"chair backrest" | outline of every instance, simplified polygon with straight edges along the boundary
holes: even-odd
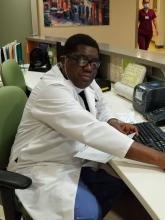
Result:
[[[48,72],[47,71],[51,69],[51,66],[47,50],[43,48],[42,48],[37,47],[33,49],[30,53],[30,62],[29,71]]]
[[[24,77],[20,67],[17,62],[13,59],[9,59],[2,63],[2,67],[1,74],[2,81],[4,86],[17,86],[21,88],[25,93],[26,91],[26,85]]]
[[[11,148],[13,144],[17,130],[19,124],[21,119],[25,104],[27,100],[27,97],[23,90],[18,87],[12,86],[5,86],[0,88],[0,167],[1,169],[5,169],[8,163],[8,161],[10,154]]]
[[[2,72],[2,65],[0,63],[0,88],[2,85],[2,78],[1,80]]]

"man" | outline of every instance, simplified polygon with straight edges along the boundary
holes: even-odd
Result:
[[[125,186],[121,180],[110,175],[103,169],[99,168],[100,164],[88,161],[84,161],[73,156],[78,152],[81,151],[88,145],[100,150],[117,156],[123,158],[128,158],[158,165],[165,169],[165,154],[158,152],[143,145],[135,142],[126,135],[137,131],[135,126],[121,122],[115,119],[104,103],[101,90],[94,80],[100,64],[98,43],[89,36],[82,34],[78,34],[70,37],[66,42],[64,49],[64,55],[61,59],[60,63],[47,72],[43,78],[33,90],[27,102],[12,150],[8,169],[31,177],[33,182],[32,186],[25,190],[17,190],[16,193],[34,220],[65,220],[81,219],[92,220],[101,220],[111,207],[113,203],[125,188]]]
[[[140,9],[139,12],[139,20],[138,35],[138,39],[139,49],[147,50],[151,41],[153,34],[153,26],[155,27],[156,33],[158,36],[158,32],[156,19],[156,15],[154,11],[155,10],[150,9],[149,6],[150,0],[144,0],[142,1],[143,7],[143,9]]]

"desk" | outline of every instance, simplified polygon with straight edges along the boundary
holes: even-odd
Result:
[[[100,41],[99,45],[100,51],[101,54],[110,56],[111,55],[116,55],[127,58],[135,62],[139,63],[156,67],[160,68],[164,70],[165,68],[165,62],[164,55],[148,51],[136,49],[120,48],[113,47],[113,46],[107,43],[101,43]],[[31,48],[33,43],[45,43],[53,45],[56,45],[58,41],[59,42],[63,45],[65,44],[67,38],[62,37],[58,37],[40,36],[28,36],[27,39],[29,48]],[[34,44],[35,46],[37,45],[35,44]]]
[[[130,62],[135,62],[141,64],[148,65],[148,66],[160,68],[164,75],[165,77],[165,62],[164,55],[162,54],[157,53],[138,49],[118,48],[114,47],[111,45],[107,43],[101,43],[100,41],[99,46],[100,50],[100,54],[104,56],[101,58],[102,62],[102,71],[102,75],[105,71],[107,75],[110,71],[110,65],[109,67],[110,61],[110,56],[113,55],[124,58],[129,59]],[[30,36],[27,38],[28,44],[29,50],[30,50],[38,45],[38,43],[46,43],[55,46],[59,43],[63,46],[66,42],[66,38],[61,37],[37,36]],[[59,56],[58,52],[59,52],[57,49],[57,57]],[[109,74],[105,77],[109,79]]]
[[[127,185],[141,203],[151,216],[155,220],[165,220],[165,210],[164,206],[165,202],[165,175],[164,171],[159,168],[155,166],[142,163],[125,159],[113,158],[109,163]],[[115,94],[112,87],[112,91],[104,93],[105,100],[110,108],[115,112],[120,113],[125,113],[132,114],[133,112],[136,122],[144,121],[144,119],[141,114],[140,114],[133,109],[132,103],[128,100]],[[43,75],[43,73],[29,71],[25,73],[25,80],[29,89],[32,89],[37,83]]]
[[[164,208],[165,202],[165,172],[156,166],[130,160],[114,158],[109,163],[127,185],[141,203],[151,216],[155,220],[165,220],[165,206]],[[111,108],[115,112],[123,112],[134,113],[134,115],[136,122],[144,121],[142,115],[135,111],[132,106],[132,102],[115,94],[113,90],[110,92],[104,94],[106,101]]]
[[[142,163],[124,159],[123,160],[119,159],[113,159],[110,163],[113,168],[134,194],[150,215],[154,220],[164,220],[165,218],[165,210],[164,206],[165,202],[165,188],[164,190],[165,182],[165,172],[160,169],[151,165],[145,165]]]

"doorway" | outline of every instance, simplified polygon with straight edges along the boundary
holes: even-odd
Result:
[[[157,52],[165,53],[165,27],[164,23],[165,19],[165,12],[164,14],[165,8],[165,0],[150,0],[150,8],[154,10],[156,14],[157,18],[157,22],[158,30],[159,33],[158,36],[156,35],[154,27],[153,30],[153,36],[150,48],[149,49],[149,50]],[[136,41],[137,43],[137,38],[138,20],[138,13],[139,9],[143,8],[142,1],[143,0],[137,0],[137,13],[136,34]],[[138,46],[136,42],[137,47],[138,49]]]

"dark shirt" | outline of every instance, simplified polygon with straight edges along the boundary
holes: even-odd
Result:
[[[139,10],[139,25],[138,32],[139,34],[148,35],[152,35],[153,32],[152,27],[152,21],[155,17],[156,19],[156,15],[154,11],[155,10],[150,9],[149,8],[147,13],[144,9],[140,9],[142,10]]]

